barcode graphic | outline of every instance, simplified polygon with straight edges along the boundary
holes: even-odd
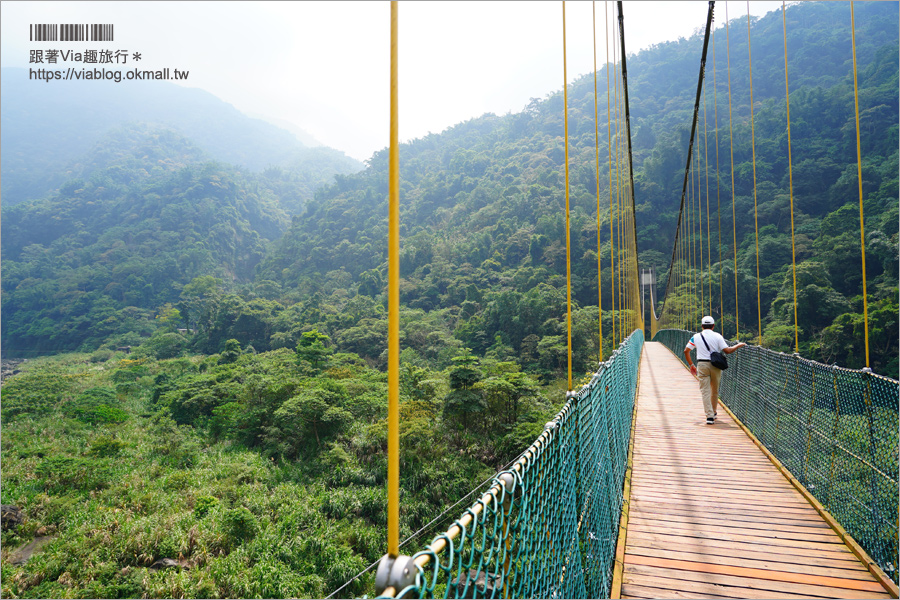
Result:
[[[30,24],[30,41],[114,41],[113,33],[113,24]]]

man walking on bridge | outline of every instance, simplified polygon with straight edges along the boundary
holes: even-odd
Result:
[[[702,330],[691,338],[684,350],[684,355],[693,375],[698,376],[706,417],[706,425],[714,425],[717,413],[719,383],[721,378],[722,370],[712,365],[710,361],[712,352],[730,354],[747,344],[742,342],[730,347],[721,335],[713,331],[715,322],[712,316],[704,316],[701,320]],[[697,365],[693,364],[690,354],[695,348],[697,352]]]

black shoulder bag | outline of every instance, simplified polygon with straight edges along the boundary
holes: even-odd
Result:
[[[725,355],[717,351],[713,351],[712,352],[701,331],[700,335],[710,354],[710,361],[711,365],[720,369],[720,370],[724,370],[728,368],[728,364]]]

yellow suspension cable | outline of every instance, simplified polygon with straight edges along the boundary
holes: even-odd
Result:
[[[624,304],[625,308],[624,315],[624,322],[625,326],[623,330],[626,338],[632,332],[630,311],[631,306],[629,273],[630,261],[630,250],[628,246],[627,228],[628,222],[627,208],[629,193],[629,187],[627,181],[628,162],[627,157],[627,134],[624,124],[624,79],[623,82],[622,95],[619,100],[622,104],[622,182],[623,186],[621,208],[621,241],[623,261],[622,266]]]
[[[625,200],[624,178],[625,174],[623,158],[625,150],[624,145],[624,112],[622,108],[623,93],[619,93],[621,88],[617,87],[616,101],[617,105],[617,129],[619,142],[617,146],[617,165],[622,167],[618,174],[617,214],[618,266],[618,273],[620,288],[620,332],[622,340],[626,339],[628,334],[626,330],[627,299],[625,275],[625,265],[627,258],[624,251],[624,238],[623,207]],[[616,84],[620,82],[620,75],[617,71]],[[616,49],[620,45],[616,42]],[[614,35],[619,31],[615,29]],[[616,65],[621,61],[617,60]]]
[[[714,106],[715,134],[716,162],[716,176],[718,235],[718,254],[719,276],[719,292],[720,299],[719,310],[720,318],[722,322],[721,328],[723,336],[725,331],[725,322],[723,295],[723,275],[722,252],[721,220],[720,184],[719,151],[718,124],[717,111],[718,106],[717,101],[716,60],[715,28],[713,28],[712,34],[713,38],[713,42]]]
[[[692,225],[692,224],[693,182],[693,168],[691,164],[689,168],[689,179],[687,193],[687,201],[685,205],[685,217],[686,224],[685,229],[686,257],[687,281],[689,293],[694,295],[693,260]]]
[[[679,233],[678,250],[679,259],[678,272],[678,277],[676,283],[676,295],[680,295],[683,291],[686,277],[685,265],[686,257],[685,253],[686,247],[684,242],[686,229],[686,222],[683,218]],[[684,312],[684,301],[679,298],[678,312],[679,324],[679,328],[684,328],[685,317]]]
[[[697,232],[699,236],[697,247],[696,261],[697,273],[697,282],[699,290],[700,300],[700,311],[702,311],[705,305],[705,297],[702,279],[703,245],[702,203],[701,198],[699,158],[700,153],[699,144],[698,145],[697,151],[694,155],[696,184],[695,190],[696,192],[696,207],[695,212],[697,219]]]
[[[747,0],[747,15],[748,49],[749,82],[750,100],[751,134],[753,164],[754,206],[755,241],[756,247],[756,267],[757,299],[758,323],[758,333],[757,344],[762,345],[761,306],[759,252],[758,218],[757,199],[756,168],[755,135],[753,95],[752,60],[750,28],[750,13],[749,0]]]
[[[682,301],[682,328],[687,329],[688,309],[688,296],[691,292],[692,285],[691,280],[691,272],[690,247],[688,234],[689,230],[689,202],[685,207],[685,217],[683,227],[683,241],[681,241],[683,258],[682,273],[682,293],[684,297]]]
[[[601,248],[601,226],[599,170],[600,166],[599,151],[599,126],[596,47],[596,25],[595,2],[592,2],[593,59],[594,98],[595,120],[595,138],[596,172],[597,210],[597,249],[598,297],[599,352],[599,361],[603,362],[602,285]]]
[[[388,308],[389,312],[388,369],[388,487],[388,554],[392,557],[399,556],[399,349],[399,158],[398,125],[398,9],[396,0],[391,2],[390,130],[389,171],[389,288]]]
[[[851,34],[853,61],[854,93],[856,129],[857,163],[859,196],[860,230],[862,269],[862,284],[864,316],[864,328],[865,346],[866,368],[870,368],[867,290],[864,220],[862,167],[859,114],[859,96],[857,78],[857,66],[855,36],[855,21],[853,0],[851,0]]]
[[[616,246],[617,266],[615,275],[618,285],[618,312],[616,316],[619,326],[619,341],[626,339],[622,320],[623,311],[621,269],[622,255],[621,250],[620,205],[621,191],[619,141],[620,137],[619,124],[619,104],[617,54],[616,36],[617,32],[614,27],[613,34],[613,70],[615,113],[615,153],[616,175]]]
[[[734,157],[733,128],[732,105],[731,77],[730,70],[730,41],[728,19],[728,2],[725,3],[726,17],[725,22],[728,84],[729,96],[729,126],[730,142],[731,164],[731,184],[732,206],[733,240],[734,262],[735,315],[735,339],[739,339],[739,309],[737,279],[737,256],[736,233],[735,196]]]
[[[690,197],[691,211],[691,216],[690,227],[691,231],[690,238],[692,257],[692,282],[693,286],[692,291],[695,301],[699,295],[698,288],[702,291],[702,282],[699,281],[700,277],[700,262],[697,251],[697,232],[695,219],[697,215],[695,204],[696,197],[699,193],[698,188],[699,182],[697,178],[697,153],[694,153],[693,158],[694,163],[691,169],[691,179],[692,193]]]
[[[785,2],[783,1],[782,9],[783,21],[784,47],[785,77],[786,101],[786,111],[789,169],[789,184],[791,224],[792,264],[793,286],[793,302],[795,342],[794,351],[799,353],[798,314],[797,297],[796,249],[795,240],[794,213],[792,169],[792,153],[790,119],[789,87],[788,82],[788,65],[787,52],[786,29]]]
[[[620,123],[622,175],[621,182],[622,187],[620,207],[620,244],[622,260],[620,261],[622,282],[623,304],[625,308],[623,312],[623,340],[631,333],[629,318],[628,279],[627,279],[629,259],[626,234],[626,206],[629,193],[629,187],[627,183],[627,133],[625,127],[624,98],[624,78],[623,76],[621,92],[619,98],[621,123]]]
[[[566,225],[566,263],[567,285],[567,319],[568,341],[568,390],[573,391],[572,360],[572,312],[571,289],[571,264],[570,231],[569,190],[569,166],[568,133],[567,86],[566,37],[565,0],[562,0],[563,59],[564,81],[564,127],[565,149],[565,203]]]
[[[703,91],[704,101],[704,148],[705,156],[704,160],[706,193],[706,222],[707,244],[707,259],[708,299],[709,315],[712,315],[712,288],[710,238],[709,213],[709,189],[708,148],[707,111],[707,95],[705,87]]]
[[[610,80],[609,43],[608,8],[605,2],[605,18],[606,22],[605,29],[606,51],[607,97],[608,150],[609,178],[610,209],[609,213],[610,231],[610,247],[611,283],[612,289],[611,293],[612,325],[612,342],[615,347],[616,343],[616,297],[615,274],[614,239],[613,226],[613,191],[612,168],[612,132],[611,109]]]
[[[696,217],[696,210],[694,205],[696,190],[696,153],[691,156],[692,163],[690,173],[690,193],[688,198],[689,202],[689,235],[688,239],[690,247],[691,265],[691,285],[692,305],[689,312],[689,322],[691,321],[695,311],[693,303],[699,297],[697,282],[698,266],[696,236],[696,224],[694,220]]]
[[[685,281],[685,260],[686,262],[684,237],[686,229],[685,225],[686,221],[683,220],[679,233],[678,250],[679,257],[678,274],[679,276],[676,282],[676,296],[684,292],[678,290],[683,290]],[[680,299],[678,308],[679,328],[684,328],[684,302]]]

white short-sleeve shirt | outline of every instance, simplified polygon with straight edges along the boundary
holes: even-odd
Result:
[[[710,351],[715,351],[722,352],[724,348],[728,348],[728,343],[720,334],[710,330],[704,330],[693,335],[686,346],[686,350],[697,350],[697,360],[710,360]],[[702,334],[704,340],[699,339]],[[706,348],[708,343],[709,349]]]

